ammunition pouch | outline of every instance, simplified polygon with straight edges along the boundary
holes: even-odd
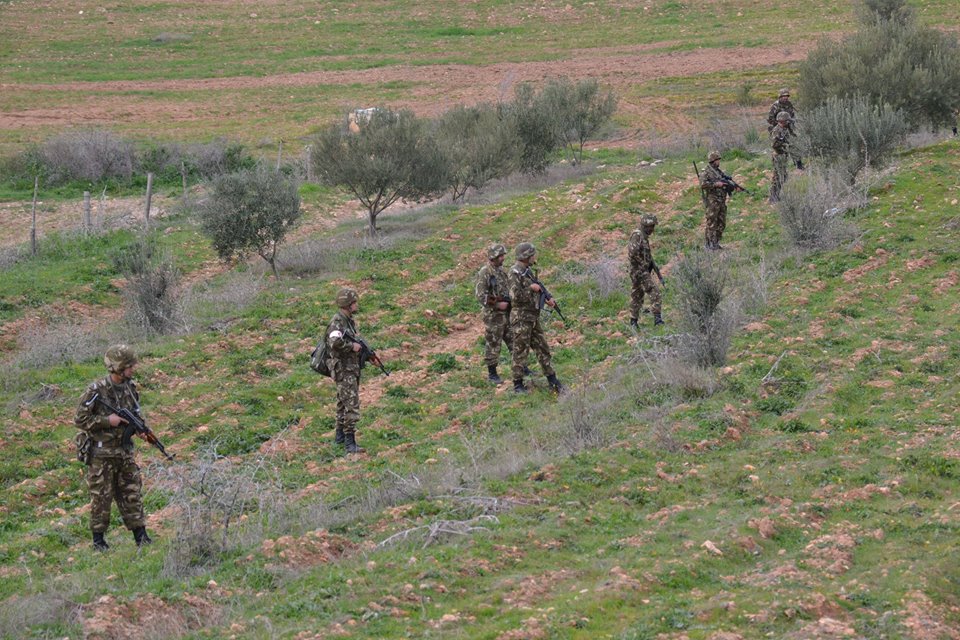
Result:
[[[74,441],[77,448],[77,460],[88,466],[91,464],[93,452],[93,441],[89,434],[83,431],[79,431],[75,436]]]

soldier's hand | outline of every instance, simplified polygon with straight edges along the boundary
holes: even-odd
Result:
[[[360,344],[354,343],[352,344],[352,348],[354,352],[358,352],[361,351],[362,348]]]
[[[122,424],[126,424],[128,422],[120,416],[114,413],[113,413],[108,416],[108,420],[111,427],[117,427]]]
[[[714,184],[714,186],[718,188],[722,188],[725,187],[725,183],[724,183],[720,181],[716,181]]]
[[[551,298],[547,300],[546,299],[546,304],[552,308],[556,307],[556,303],[555,299]]]
[[[537,284],[530,284],[530,289],[535,292],[540,293],[541,289],[541,287]]]
[[[506,301],[502,301],[496,304],[496,308],[499,310],[507,310],[509,307],[509,303],[505,302]]]

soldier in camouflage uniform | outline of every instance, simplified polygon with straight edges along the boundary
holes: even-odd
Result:
[[[134,539],[138,547],[152,542],[146,531],[146,521],[142,500],[142,482],[139,468],[135,461],[133,444],[123,445],[121,441],[126,421],[118,415],[108,411],[100,402],[90,402],[97,394],[113,407],[139,413],[139,396],[132,378],[137,360],[132,348],[122,344],[110,347],[103,358],[110,375],[91,384],[81,398],[74,421],[80,431],[79,440],[85,440],[89,450],[86,460],[88,465],[87,482],[91,498],[91,527],[94,550],[104,551],[109,548],[104,535],[109,526],[112,502],[116,500],[124,525],[133,532]]]
[[[726,183],[720,170],[719,162],[722,156],[714,150],[708,156],[708,164],[700,176],[700,185],[706,210],[705,243],[706,248],[712,250],[723,249],[719,244],[725,229],[727,208],[726,204],[728,193]]]
[[[564,389],[551,365],[551,354],[539,321],[540,315],[539,299],[542,289],[535,281],[536,277],[530,268],[535,262],[536,250],[532,244],[525,242],[518,244],[515,250],[516,261],[509,273],[509,294],[512,302],[513,358],[512,372],[514,384],[514,393],[524,393],[528,391],[523,379],[530,349],[534,350],[551,389],[558,394]],[[544,303],[552,308],[557,304],[551,299]]]
[[[796,110],[790,99],[790,91],[785,88],[780,90],[778,100],[772,104],[769,110],[767,119],[768,125],[768,132],[770,132],[778,125],[777,117],[780,112],[784,112],[788,113],[790,117],[787,127],[792,135],[795,133],[793,129],[793,124],[796,118]]]
[[[361,367],[360,352],[363,348],[358,343],[351,341],[349,337],[359,337],[353,316],[358,310],[358,294],[353,288],[341,288],[336,297],[336,303],[339,309],[328,325],[325,335],[329,354],[328,365],[337,389],[337,403],[335,443],[344,445],[348,454],[363,453],[364,449],[357,445],[355,428],[360,416],[359,386]]]
[[[788,177],[788,163],[790,155],[790,142],[791,134],[789,129],[790,115],[786,112],[780,112],[777,116],[777,126],[773,128],[770,134],[772,149],[773,174],[769,196],[769,203],[779,203],[781,190]]]
[[[510,321],[511,306],[507,273],[502,267],[507,249],[501,244],[494,244],[487,251],[488,263],[478,270],[475,287],[475,296],[481,305],[485,329],[485,356],[484,360],[488,370],[488,379],[498,385],[503,382],[497,371],[502,342],[506,344],[508,351],[513,352],[513,337]]]
[[[663,324],[662,316],[661,293],[659,288],[653,279],[654,262],[649,241],[649,237],[653,234],[658,221],[655,215],[644,215],[641,219],[641,228],[634,231],[630,237],[628,247],[628,257],[632,287],[631,292],[630,325],[637,328],[639,315],[642,309],[645,294],[649,296],[655,326]]]

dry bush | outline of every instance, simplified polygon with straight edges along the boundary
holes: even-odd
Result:
[[[586,264],[574,269],[567,269],[558,276],[562,281],[577,285],[586,289],[588,300],[592,303],[595,298],[605,299],[616,293],[624,290],[625,284],[621,267],[622,260],[606,257]]]
[[[594,374],[568,387],[567,391],[561,395],[559,403],[560,417],[554,425],[545,425],[545,434],[552,435],[564,453],[573,454],[583,450],[603,447],[613,441],[615,435],[616,415],[621,411],[627,397],[632,391],[631,386],[627,384],[621,370],[599,381]],[[544,444],[552,445],[549,439]],[[554,446],[547,446],[548,450],[552,450]]]
[[[702,141],[699,135],[688,132],[680,132],[672,131],[664,133],[656,131],[646,132],[646,138],[639,143],[639,158],[644,159],[660,159],[693,154],[700,155],[705,155]]]
[[[46,184],[51,185],[76,180],[99,182],[105,179],[114,178],[129,180],[136,165],[135,151],[132,144],[107,131],[101,130],[78,130],[61,134],[45,142],[40,149],[39,154],[47,176]]]
[[[84,323],[70,320],[53,324],[28,328],[19,335],[18,347],[13,357],[4,363],[2,376],[6,379],[7,372],[16,371],[43,369],[53,366],[86,361],[101,356],[109,345],[113,343],[118,332],[117,327],[104,324]]]
[[[265,286],[263,273],[258,274],[248,271],[231,271],[221,280],[201,282],[186,290],[182,297],[183,323],[186,330],[195,330],[202,328],[221,328],[235,318],[252,305]]]
[[[724,364],[732,337],[739,324],[742,312],[734,296],[730,296],[732,279],[727,260],[722,253],[699,250],[685,256],[674,271],[671,283],[678,316],[678,324],[682,332],[678,346],[683,358],[702,367],[717,366]]]
[[[503,178],[493,180],[486,185],[482,193],[470,192],[459,202],[466,204],[488,204],[505,200],[518,195],[547,188],[569,180],[585,177],[590,175],[596,171],[595,166],[589,162],[585,162],[575,165],[564,161],[548,166],[543,174],[534,174],[517,172]]]
[[[180,275],[171,258],[165,256],[151,264],[141,265],[138,273],[129,274],[127,283],[121,288],[128,322],[148,335],[158,334],[163,335],[182,330],[184,326],[183,315],[178,284]]]
[[[5,600],[0,608],[0,637],[25,637],[24,633],[31,627],[43,625],[51,628],[76,624],[80,620],[82,607],[79,601],[84,589],[72,579],[68,583],[60,580],[46,584],[48,590],[38,593],[16,594]]]
[[[804,251],[814,251],[831,249],[854,235],[855,227],[842,216],[847,210],[861,206],[865,196],[863,191],[851,186],[843,173],[835,171],[811,171],[784,184],[777,209],[781,224],[787,238],[793,246]]]

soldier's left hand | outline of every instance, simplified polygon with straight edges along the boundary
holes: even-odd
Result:
[[[556,301],[552,298],[548,299],[546,302],[547,306],[548,305],[552,308],[556,307]]]

